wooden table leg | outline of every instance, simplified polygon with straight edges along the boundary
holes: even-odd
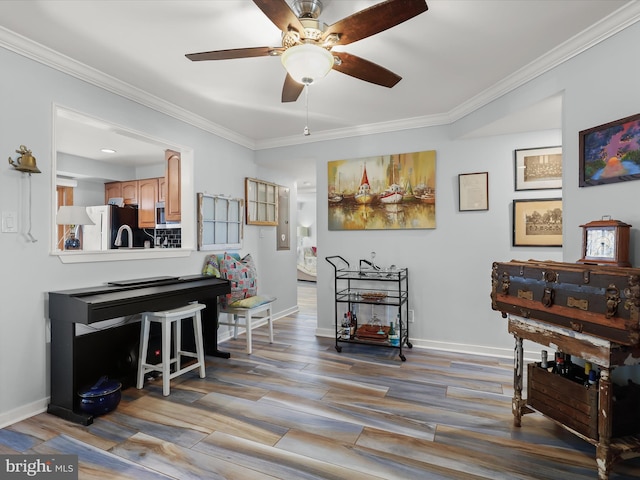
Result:
[[[599,440],[596,449],[596,459],[598,470],[598,476],[599,480],[608,480],[613,460],[613,456],[610,448],[612,432],[612,420],[613,402],[611,389],[612,385],[610,377],[610,368],[602,367],[600,373],[599,385],[598,414],[598,428]]]
[[[514,427],[521,427],[522,410],[523,400],[522,401],[523,378],[523,339],[514,334],[515,341],[516,341],[514,353],[514,381],[513,379],[514,395],[512,401],[512,410],[514,417]]]

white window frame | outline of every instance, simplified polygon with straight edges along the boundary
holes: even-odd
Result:
[[[198,193],[198,251],[224,251],[230,249],[241,249],[243,240],[244,199],[218,195],[214,195],[203,193]]]

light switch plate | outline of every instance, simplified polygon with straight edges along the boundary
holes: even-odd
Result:
[[[1,228],[3,233],[18,233],[17,216],[17,212],[11,212],[3,211],[2,214],[2,226]]]

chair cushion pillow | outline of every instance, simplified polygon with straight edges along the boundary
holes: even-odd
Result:
[[[205,258],[205,262],[203,267],[202,274],[203,275],[216,276],[214,277],[220,278],[221,276],[218,255],[209,255]]]
[[[226,253],[225,254],[220,265],[220,271],[222,278],[227,278],[230,282],[231,292],[224,297],[220,297],[223,308],[236,301],[257,295],[257,277],[255,264],[250,254],[239,260]]]
[[[254,296],[238,300],[228,305],[229,308],[246,308],[250,309],[261,305],[275,301],[277,298],[265,295],[257,295]]]

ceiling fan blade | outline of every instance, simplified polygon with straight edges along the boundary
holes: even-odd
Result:
[[[335,45],[346,45],[381,32],[406,21],[426,11],[428,7],[425,0],[388,0],[360,11],[341,20],[328,27],[323,35],[323,39],[332,34],[339,34],[339,39]]]
[[[281,31],[286,32],[291,29],[296,30],[299,34],[301,39],[305,37],[305,32],[304,27],[295,13],[284,0],[253,0],[254,2],[262,11]]]
[[[345,52],[333,52],[334,56],[338,57],[341,61],[334,64],[333,69],[343,73],[367,82],[383,86],[390,88],[397,84],[402,78],[398,75],[383,67],[357,56],[349,54]]]
[[[253,47],[251,48],[245,48],[222,50],[187,54],[184,56],[193,61],[219,60],[268,56],[274,55],[274,52],[282,52],[284,49],[280,47]]]
[[[283,87],[282,94],[282,102],[294,102],[297,100],[304,88],[304,85],[297,82],[287,73]]]

